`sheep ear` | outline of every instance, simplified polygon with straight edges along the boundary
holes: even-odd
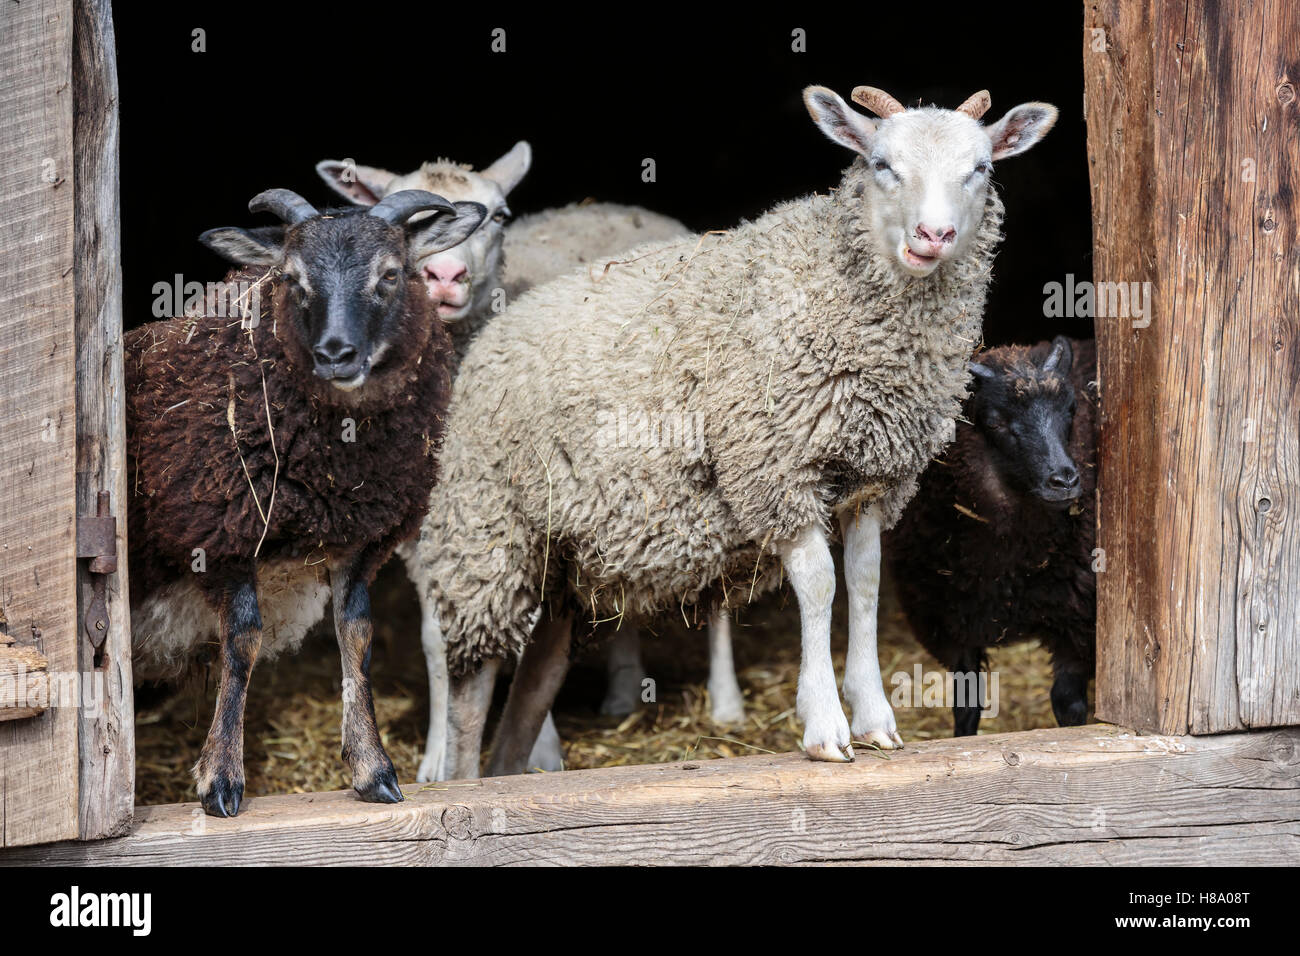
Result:
[[[852,109],[832,90],[819,86],[808,86],[803,93],[803,100],[813,120],[825,135],[833,141],[864,156],[869,153],[871,140],[877,129],[876,121]]]
[[[993,147],[992,160],[997,160],[1025,152],[1038,142],[1052,128],[1058,116],[1058,110],[1050,104],[1038,102],[1030,102],[1015,107],[996,123],[984,129]]]
[[[530,169],[532,160],[531,147],[527,141],[519,141],[514,147],[481,172],[484,177],[493,181],[499,186],[504,194],[508,194],[522,179]]]
[[[1053,348],[1041,367],[1044,372],[1055,373],[1062,375],[1068,375],[1072,365],[1072,348],[1068,340],[1063,336],[1057,336],[1053,341]]]
[[[397,177],[396,173],[377,168],[359,165],[349,159],[341,160],[323,160],[316,165],[317,172],[329,187],[349,201],[359,205],[374,205],[380,201],[388,185]]]
[[[979,363],[971,362],[968,367],[975,378],[976,385],[981,380],[991,380],[997,376],[993,369]]]
[[[269,226],[248,230],[235,227],[220,227],[208,230],[200,235],[199,242],[228,261],[237,265],[271,266],[280,262],[283,254],[284,226]]]

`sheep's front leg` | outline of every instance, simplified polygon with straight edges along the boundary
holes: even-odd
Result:
[[[646,672],[642,658],[639,630],[635,625],[624,623],[616,631],[609,645],[607,661],[607,691],[600,708],[602,714],[623,716],[631,713],[640,706],[642,685]]]
[[[331,569],[331,585],[336,635],[341,657],[343,688],[342,755],[352,772],[353,788],[364,802],[399,803],[403,798],[394,767],[381,743],[375,720],[369,674],[372,645],[372,623],[368,588],[365,581],[356,576],[351,565]]]
[[[714,722],[720,724],[732,724],[744,722],[744,700],[735,672],[730,631],[730,617],[725,608],[718,608],[710,618],[709,631],[710,663],[708,685],[711,702],[711,715]]]
[[[450,690],[448,713],[447,780],[467,779],[479,777],[483,733],[491,703],[496,677],[501,661],[494,657],[482,661],[478,671],[453,678]]]
[[[802,647],[796,706],[797,713],[805,728],[803,741],[806,752],[814,759],[843,762],[854,759],[849,728],[837,692],[830,642],[831,617],[835,586],[834,565],[824,532],[818,526],[809,526],[790,541],[781,543],[777,549],[798,601],[801,619]]]
[[[878,506],[873,505],[857,513],[848,510],[840,516],[844,545],[844,568],[849,601],[849,640],[844,689],[853,714],[853,736],[884,749],[903,748],[893,712],[884,693],[877,648],[877,629],[881,560],[881,516]]]
[[[262,626],[254,577],[250,576],[229,589],[223,597],[219,612],[221,651],[221,669],[214,717],[199,759],[192,772],[196,779],[199,798],[206,814],[224,817],[235,816],[239,811],[244,792],[243,743],[245,706],[248,682],[260,647]]]
[[[449,699],[449,679],[446,658],[445,642],[439,622],[436,601],[426,593],[420,593],[422,616],[421,638],[426,660],[429,685],[429,718],[425,752],[417,774],[417,782],[430,782],[446,779],[447,731]]]

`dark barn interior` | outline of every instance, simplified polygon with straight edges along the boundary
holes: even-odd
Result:
[[[1060,107],[1060,120],[1040,147],[1000,164],[995,176],[1007,209],[1005,233],[983,326],[987,345],[1093,335],[1090,320],[1044,318],[1044,284],[1091,276],[1091,241],[1079,8],[1059,3],[1036,10],[1032,21],[975,7],[935,17],[912,9],[773,18],[607,8],[566,17],[461,11],[441,29],[428,9],[385,9],[352,24],[256,4],[116,9],[120,79],[124,316],[128,328],[152,319],[155,282],[219,280],[226,265],[195,240],[205,228],[253,223],[246,202],[261,189],[288,186],[322,207],[335,201],[312,168],[320,158],[346,159],[405,172],[436,156],[484,166],[524,138],[533,146],[533,169],[509,199],[516,214],[590,198],[647,206],[701,230],[727,227],[779,201],[832,186],[851,157],[813,127],[798,95],[811,82],[845,94],[858,84],[880,86],[904,101],[954,106],[981,87],[991,90],[990,122],[1021,101],[1044,100]],[[660,705],[632,723],[595,714],[604,678],[598,657],[575,669],[556,707],[570,766],[593,766],[794,748],[798,739],[791,709],[798,660],[797,617],[788,597],[777,595],[738,618],[736,661],[758,723],[721,741],[709,724],[702,688],[706,656],[700,639],[685,652],[670,641],[647,641],[647,664],[660,678]],[[258,674],[248,707],[248,769],[252,793],[346,787],[338,752],[337,657],[326,632],[292,661]],[[380,726],[403,781],[413,778],[423,740],[427,698],[413,591],[390,563],[375,590],[378,640],[374,680]],[[194,798],[188,768],[207,728],[213,688],[139,710],[137,795],[143,804]],[[1006,651],[1002,717],[984,724],[987,731],[1051,726],[1046,655],[1036,648]],[[881,620],[882,670],[887,674],[927,661],[887,593]],[[947,710],[936,710],[903,728],[906,736],[947,736],[952,730]],[[506,53],[491,51],[495,28],[505,29]],[[806,53],[791,50],[795,29],[806,31]],[[641,180],[645,158],[656,161],[656,182]],[[844,641],[842,605],[836,612],[836,646]],[[687,630],[680,615],[655,633]],[[194,30],[203,30],[204,52],[194,52]],[[763,639],[781,631],[779,647]]]

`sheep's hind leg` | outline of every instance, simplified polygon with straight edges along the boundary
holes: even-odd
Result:
[[[744,721],[744,699],[735,673],[730,632],[730,618],[726,608],[719,608],[712,615],[709,624],[710,665],[708,686],[711,702],[711,717],[716,724],[737,724]]]
[[[780,544],[777,549],[799,603],[802,635],[801,661],[796,704],[797,713],[805,728],[803,740],[805,750],[812,759],[845,762],[853,759],[849,724],[844,715],[836,685],[830,645],[831,616],[835,586],[834,564],[824,532],[816,525],[806,528],[791,540]]]
[[[602,714],[623,716],[631,713],[640,706],[642,682],[646,672],[642,658],[639,630],[635,625],[623,623],[610,641],[607,660],[607,691],[599,710]]]
[[[968,649],[963,651],[954,670],[955,689],[960,691],[953,707],[954,723],[954,737],[977,735],[982,712],[986,702],[979,682],[985,666],[982,652]],[[973,704],[969,698],[971,692],[977,696]]]
[[[879,665],[877,634],[881,557],[881,516],[878,506],[872,505],[858,513],[847,511],[840,516],[844,545],[844,568],[849,601],[849,641],[844,686],[845,694],[853,713],[852,729],[854,738],[887,750],[903,748],[903,741],[897,730],[896,719],[885,695]]]
[[[260,647],[262,626],[254,577],[238,583],[223,596],[219,612],[221,648],[221,671],[214,717],[199,760],[193,769],[200,801],[207,815],[233,817],[239,812],[245,785],[243,758],[244,713],[248,682]]]
[[[1088,683],[1096,666],[1092,663],[1072,653],[1058,651],[1053,656],[1054,679],[1050,694],[1051,704],[1058,726],[1079,726],[1087,722],[1087,695]]]
[[[341,660],[343,685],[342,755],[351,770],[354,790],[365,802],[394,803],[404,800],[393,765],[381,743],[375,720],[369,674],[373,635],[368,589],[364,580],[359,579],[351,566],[330,569],[336,635]]]
[[[422,616],[421,639],[425,655],[429,684],[429,719],[425,752],[417,774],[417,782],[430,782],[446,779],[446,766],[448,735],[449,681],[445,644],[438,616],[437,604],[428,593],[420,593]]]
[[[539,624],[518,665],[494,740],[486,775],[493,776],[520,773],[528,769],[528,759],[568,669],[572,630],[572,615],[563,615],[550,620],[543,619]]]

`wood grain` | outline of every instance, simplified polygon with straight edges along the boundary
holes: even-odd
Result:
[[[99,656],[80,628],[77,632],[81,673],[93,675],[100,693],[98,707],[82,709],[79,738],[80,801],[78,826],[83,840],[119,835],[129,827],[134,805],[134,725],[127,567],[124,373],[123,369],[118,156],[118,111],[115,48],[110,0],[76,0],[73,53],[75,185],[75,264],[77,364],[77,454],[76,497],[78,514],[95,515],[97,492],[109,491],[113,514],[117,516],[118,571],[107,579],[108,630]],[[78,607],[84,612],[91,598],[91,577],[84,565],[78,568]]]
[[[1155,307],[1147,328],[1124,318],[1097,319],[1098,351],[1102,391],[1099,538],[1108,566],[1098,581],[1098,717],[1145,731],[1196,734],[1300,724],[1300,250],[1300,118],[1296,91],[1300,70],[1300,7],[1284,0],[1258,0],[1228,7],[1208,0],[1124,2],[1085,3],[1084,60],[1093,209],[1095,282],[1152,282]],[[1097,30],[1104,31],[1105,51],[1096,50]]]
[[[52,675],[77,672],[75,584],[75,357],[73,291],[73,100],[71,84],[72,8],[70,0],[30,0],[0,4],[0,396],[0,616],[9,635],[46,656]],[[55,705],[34,718],[0,723],[0,845],[10,846],[76,837],[78,832],[77,707]]]
[[[1140,737],[1110,727],[1089,727],[923,742],[885,759],[863,754],[850,765],[818,763],[796,754],[519,776],[405,787],[406,802],[391,807],[360,803],[351,792],[252,798],[235,820],[206,818],[196,803],[140,808],[129,836],[95,843],[72,843],[0,852],[0,864],[188,865],[261,865],[794,864],[831,862],[931,864],[1295,864],[1300,862],[1300,729],[1198,738]]]
[[[32,648],[19,646],[0,637],[0,721],[20,720],[38,715],[48,708],[50,689],[47,658]]]

